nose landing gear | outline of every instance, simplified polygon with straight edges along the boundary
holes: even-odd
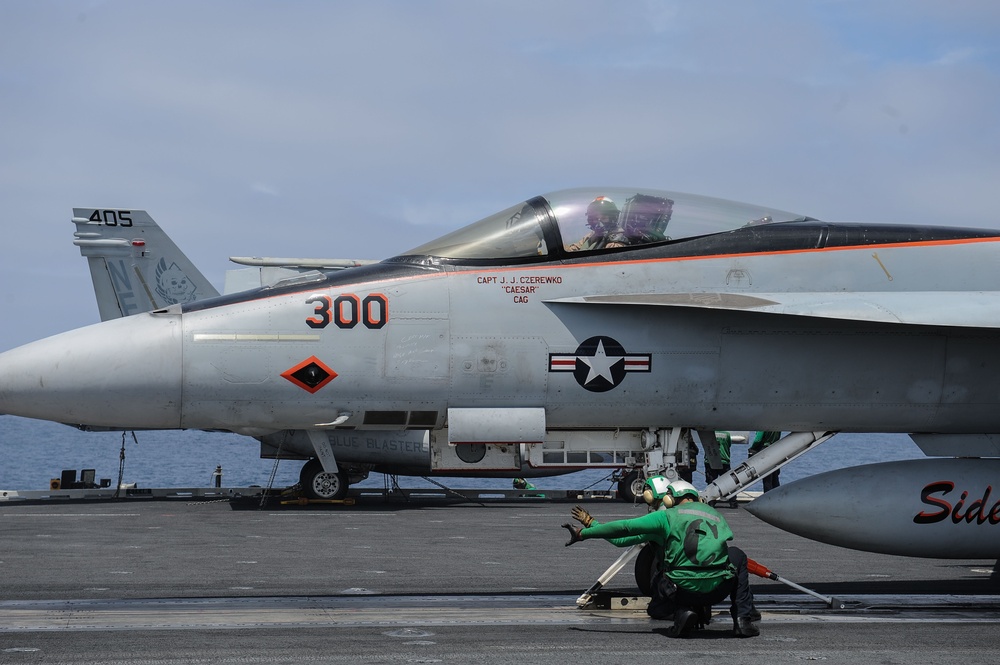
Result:
[[[303,491],[307,498],[314,500],[340,500],[346,496],[349,486],[349,479],[347,474],[343,471],[332,473],[324,471],[322,464],[318,459],[313,458],[304,464],[300,473],[300,483]]]

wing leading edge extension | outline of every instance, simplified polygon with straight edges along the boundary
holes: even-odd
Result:
[[[618,295],[595,295],[546,300],[550,303],[596,305],[619,305],[713,309],[741,312],[757,312],[783,315],[912,325],[980,328],[1000,328],[1000,291],[960,292],[939,291],[904,293],[874,292],[849,292],[756,293],[752,294],[710,292]]]

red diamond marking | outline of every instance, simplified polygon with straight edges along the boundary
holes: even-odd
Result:
[[[301,388],[312,394],[317,392],[339,375],[315,356],[311,356],[297,365],[284,372],[281,376]]]

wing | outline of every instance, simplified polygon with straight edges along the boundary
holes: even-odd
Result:
[[[230,261],[239,265],[250,266],[246,268],[228,270],[226,274],[225,293],[231,293],[261,287],[271,286],[281,281],[295,278],[304,274],[347,269],[378,262],[373,260],[289,258],[252,257],[230,257]]]
[[[338,259],[281,258],[259,257],[230,257],[230,261],[241,265],[257,267],[270,267],[294,269],[327,271],[344,269],[376,263],[376,260]]]

